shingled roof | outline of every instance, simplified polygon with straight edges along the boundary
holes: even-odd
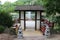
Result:
[[[18,10],[23,11],[21,10],[26,11],[44,11],[45,10],[43,6],[37,5],[22,5],[20,6],[16,6],[15,10],[18,11]]]

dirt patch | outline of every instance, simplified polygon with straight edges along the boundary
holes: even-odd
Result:
[[[14,35],[4,34],[0,34],[0,40],[13,40],[14,39]]]

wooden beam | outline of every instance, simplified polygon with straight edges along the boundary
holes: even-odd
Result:
[[[26,19],[27,20],[31,21],[32,20]],[[25,19],[21,19],[19,20],[23,20]],[[34,20],[35,22],[35,19],[33,19]],[[39,19],[38,19],[37,20],[41,20]]]
[[[35,30],[37,30],[37,10],[35,13]]]
[[[26,30],[26,16],[25,18],[26,14],[25,16],[25,10],[24,12],[24,30]]]

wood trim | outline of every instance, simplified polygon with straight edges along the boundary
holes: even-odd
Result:
[[[14,10],[17,11],[38,11],[45,12],[45,10]]]
[[[21,19],[19,20],[23,20],[25,19]],[[26,19],[24,20],[28,20],[30,19]],[[36,19],[32,19],[30,20],[34,20]],[[35,20],[39,20],[41,19],[37,19]]]
[[[39,19],[31,19],[35,21],[36,20],[41,20]],[[23,20],[25,19],[21,19],[19,20]],[[28,20],[30,19],[26,19],[24,20]]]

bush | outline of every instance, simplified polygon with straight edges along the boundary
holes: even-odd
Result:
[[[5,28],[2,26],[0,26],[0,33],[3,33]]]
[[[16,35],[16,33],[15,29],[11,28],[5,28],[4,34],[5,33],[7,33],[12,35]]]
[[[0,25],[3,25],[5,27],[11,27],[13,23],[12,18],[12,16],[10,14],[6,13],[0,13]]]

